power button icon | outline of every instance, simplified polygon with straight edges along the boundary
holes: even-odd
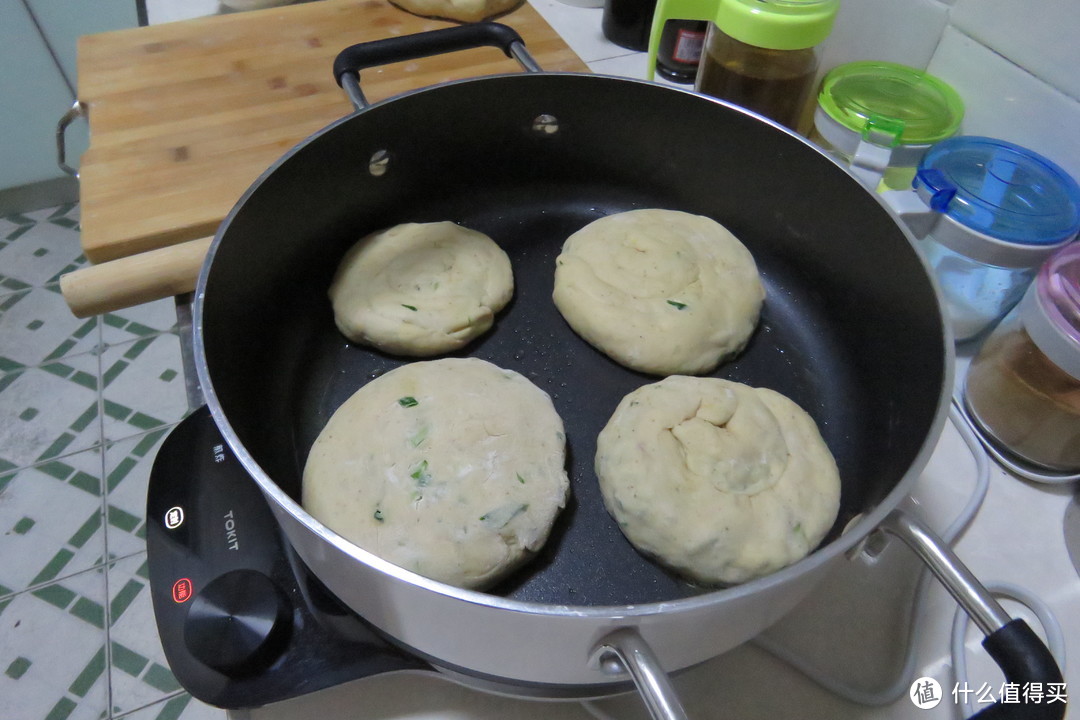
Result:
[[[184,521],[184,509],[178,506],[174,506],[167,511],[165,515],[165,527],[171,530],[175,529],[182,525]]]

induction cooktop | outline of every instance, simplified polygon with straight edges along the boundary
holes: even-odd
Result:
[[[180,423],[165,440],[152,467],[147,498],[147,549],[152,602],[165,657],[180,685],[199,700],[223,708],[254,707],[284,700],[359,678],[401,669],[430,669],[426,663],[392,644],[329,593],[304,565],[284,537],[261,491],[229,450],[205,406]]]

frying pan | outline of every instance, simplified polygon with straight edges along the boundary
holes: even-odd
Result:
[[[924,555],[1006,657],[1009,679],[1051,681],[1061,673],[1031,630],[1009,618],[962,566],[913,519],[895,510],[929,457],[944,423],[952,380],[951,344],[934,283],[897,218],[851,176],[805,140],[750,112],[693,93],[644,82],[599,76],[534,72],[490,76],[431,87],[368,106],[358,84],[360,68],[461,48],[492,44],[536,71],[515,31],[487,22],[356,46],[341,52],[334,69],[359,109],[293,148],[253,184],[221,224],[199,278],[195,303],[196,364],[209,407],[228,444],[266,496],[287,538],[317,577],[351,608],[399,645],[474,685],[530,696],[595,697],[638,687],[655,717],[683,716],[666,675],[705,661],[751,638],[784,615],[873,531],[894,532]],[[625,393],[657,379],[622,368],[593,349],[571,331],[551,303],[554,263],[565,237],[597,217],[645,206],[706,214],[728,227],[753,252],[768,291],[760,325],[746,350],[714,375],[783,392],[813,415],[837,461],[842,479],[841,511],[830,536],[811,556],[775,574],[727,589],[695,587],[637,554],[604,509],[592,467],[597,434]],[[335,409],[361,385],[407,361],[349,343],[335,328],[326,292],[337,263],[347,248],[366,233],[404,222],[451,220],[495,238],[512,258],[516,294],[491,331],[460,352],[520,372],[549,393],[566,426],[572,498],[539,557],[487,593],[462,590],[415,575],[352,545],[307,514],[298,503],[302,471],[309,446]]]

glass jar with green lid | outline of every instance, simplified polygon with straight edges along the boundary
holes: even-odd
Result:
[[[667,20],[703,20],[709,23],[695,84],[695,90],[751,110],[793,130],[804,130],[799,123],[808,113],[818,66],[818,47],[830,34],[840,0],[659,0],[654,14],[649,52],[649,78],[653,76],[660,36]]]
[[[833,69],[823,79],[814,116],[814,128],[811,138],[848,165],[851,171],[871,189],[909,189],[917,167],[924,154],[934,144],[958,133],[964,114],[964,106],[960,97],[952,87],[930,74],[908,66],[880,61],[846,63]]]

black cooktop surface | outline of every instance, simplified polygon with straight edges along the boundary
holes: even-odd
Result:
[[[431,666],[387,642],[351,610],[345,607],[309,572],[285,540],[261,491],[229,450],[205,406],[188,417],[170,433],[160,449],[151,472],[147,503],[147,547],[153,609],[166,658],[179,683],[193,696],[209,704],[225,708],[254,707],[294,697],[362,677],[400,669],[426,669]]]

